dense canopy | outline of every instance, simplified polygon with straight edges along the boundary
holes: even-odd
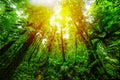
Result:
[[[119,80],[120,78],[120,61],[119,63],[120,55],[120,5],[119,0],[0,0],[0,80]]]

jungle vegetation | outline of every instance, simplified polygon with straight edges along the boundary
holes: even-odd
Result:
[[[119,80],[120,78],[120,20],[120,0],[38,0],[38,2],[34,2],[37,0],[0,0],[0,80]]]

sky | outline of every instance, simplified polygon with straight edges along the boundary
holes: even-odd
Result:
[[[49,8],[53,8],[57,6],[58,4],[58,0],[29,0],[30,3],[34,5],[40,6],[44,6]]]

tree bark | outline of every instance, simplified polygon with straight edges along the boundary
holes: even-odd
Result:
[[[12,60],[12,62],[7,64],[9,64],[7,67],[0,70],[0,80],[12,80],[12,78],[13,74],[16,69],[20,64],[24,58],[24,56],[25,56],[27,51],[29,47],[32,43],[33,42],[35,37],[37,33],[37,31],[34,31],[29,34],[29,38],[27,40],[23,45],[21,49],[16,53],[14,54],[16,54]],[[42,25],[41,23],[39,26],[38,25],[36,29],[39,30],[41,29]]]

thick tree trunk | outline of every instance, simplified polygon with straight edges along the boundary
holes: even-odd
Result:
[[[15,43],[15,41],[11,41],[9,42],[0,49],[0,56],[4,55],[4,54],[11,46],[11,45]]]
[[[83,24],[86,24],[81,21],[79,21],[81,25],[79,26],[75,24],[78,31],[78,34],[85,45],[88,51],[89,58],[88,59],[88,67],[90,63],[91,64],[95,62],[94,61],[98,60],[97,61],[90,69],[90,72],[97,76],[100,74],[97,68],[102,68],[102,69],[104,72],[105,75],[106,71],[107,70],[105,70],[103,65],[102,64],[101,59],[100,61],[99,56],[96,51],[97,49],[97,42],[96,44],[92,43],[92,40],[90,40],[87,32],[85,31],[88,31],[84,28],[87,26]]]
[[[7,67],[0,70],[0,80],[12,80],[12,78],[13,74],[16,69],[20,64],[24,58],[24,56],[25,56],[27,51],[29,47],[32,43],[33,42],[35,37],[37,33],[37,31],[34,31],[29,34],[29,38],[27,40],[23,45],[21,49],[16,53],[15,54],[14,58],[13,58],[11,63],[7,63],[9,64]],[[41,24],[35,29],[39,30],[42,26],[42,24]],[[6,65],[7,65],[7,64],[6,63]]]

